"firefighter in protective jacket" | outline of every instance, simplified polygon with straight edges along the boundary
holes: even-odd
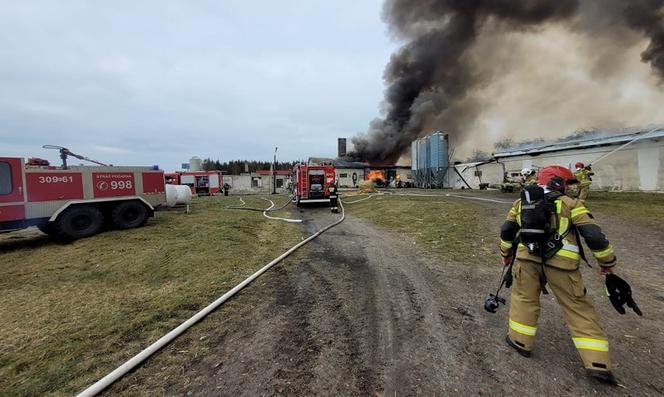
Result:
[[[540,251],[534,253],[531,247],[519,242],[514,253],[513,244],[520,230],[522,234],[528,233],[522,225],[522,211],[530,210],[519,199],[514,203],[501,230],[501,253],[505,266],[511,262],[512,256],[516,255],[513,269],[514,277],[510,304],[507,343],[522,355],[529,357],[534,345],[540,308],[540,293],[546,293],[546,285],[552,291],[563,312],[564,319],[571,333],[573,342],[579,353],[590,376],[611,383],[616,383],[611,371],[608,337],[598,323],[596,312],[584,286],[579,268],[582,253],[578,236],[582,236],[600,265],[600,273],[604,275],[611,274],[616,261],[612,247],[581,200],[574,199],[564,194],[569,184],[579,183],[571,171],[561,166],[548,166],[540,170],[538,177],[540,189],[550,206],[550,220],[547,225],[551,241]]]
[[[586,200],[589,194],[590,186],[592,183],[592,177],[594,173],[591,168],[590,165],[586,166],[582,162],[578,162],[574,165],[576,169],[574,175],[579,182],[578,187],[578,198],[582,200]]]

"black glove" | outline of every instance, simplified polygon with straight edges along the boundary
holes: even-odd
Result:
[[[625,314],[625,309],[622,305],[627,304],[628,307],[632,308],[637,315],[642,316],[642,313],[636,303],[633,299],[630,285],[623,279],[614,274],[608,274],[606,277],[606,290],[610,300],[615,309],[621,314]]]

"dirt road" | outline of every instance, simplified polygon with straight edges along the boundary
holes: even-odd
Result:
[[[624,273],[638,290],[639,302],[647,317],[638,320],[633,313],[620,317],[607,302],[599,302],[601,283],[587,268],[584,276],[610,338],[617,374],[625,387],[611,388],[587,379],[561,318],[560,311],[551,297],[543,297],[536,350],[533,359],[522,358],[503,344],[507,311],[504,307],[495,316],[484,312],[481,305],[486,294],[495,285],[499,269],[451,263],[429,256],[411,239],[379,228],[367,221],[348,215],[346,221],[309,245],[305,250],[263,276],[262,282],[249,287],[237,298],[255,300],[255,309],[238,324],[220,324],[218,333],[207,340],[211,351],[182,368],[192,380],[188,385],[175,384],[168,387],[167,394],[214,395],[500,395],[507,392],[523,395],[664,395],[663,369],[664,345],[662,310],[663,255],[661,251],[662,233],[625,225],[600,214],[598,218],[618,248],[618,257],[625,252],[642,252],[646,246],[649,253],[623,265]],[[498,230],[509,204],[487,201],[467,201],[485,214],[486,226]],[[311,209],[299,214],[306,217],[305,227],[310,233],[333,220],[327,209]],[[633,241],[633,232],[642,236],[639,242]]]

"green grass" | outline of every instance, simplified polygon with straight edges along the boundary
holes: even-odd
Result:
[[[611,192],[599,192],[591,191],[588,199],[585,204],[591,211],[598,210],[601,212],[621,217],[627,221],[634,221],[660,230],[664,230],[664,194],[654,193],[633,193]]]
[[[195,199],[190,215],[177,211],[160,212],[142,228],[124,231],[112,231],[68,244],[58,244],[36,234],[23,238],[10,235],[0,236],[0,366],[0,395],[70,395],[80,391],[153,342],[299,240],[301,233],[299,226],[265,219],[259,212],[224,210],[223,205],[239,203],[239,199],[231,197]],[[250,197],[246,206],[267,208],[266,201]],[[162,377],[178,369],[165,369]]]
[[[350,214],[369,220],[383,228],[408,235],[428,251],[460,264],[486,264],[490,260],[497,260],[499,238],[498,229],[491,230],[484,218],[482,208],[470,202],[461,202],[451,199],[431,197],[393,196],[376,196],[371,199],[344,206]],[[348,197],[348,201],[356,200]]]

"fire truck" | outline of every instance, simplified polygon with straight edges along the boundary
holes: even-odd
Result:
[[[327,165],[317,166],[310,166],[303,164],[297,164],[293,170],[293,183],[292,188],[294,199],[298,206],[303,203],[330,203],[330,197],[329,186],[336,186],[335,167]]]
[[[222,192],[223,181],[222,172],[220,171],[191,171],[179,172],[168,173],[165,174],[166,184],[185,185],[189,186],[193,194],[201,196],[207,196],[220,193]]]
[[[48,161],[40,159],[29,159],[27,163],[23,158],[0,157],[0,233],[35,226],[45,233],[69,240],[87,237],[99,232],[107,225],[120,229],[128,229],[142,226],[154,213],[155,207],[166,203],[164,172],[156,167],[109,166],[72,153],[67,148],[51,147],[60,149],[63,165],[59,167],[49,165]],[[101,164],[98,166],[66,166],[67,155]]]

